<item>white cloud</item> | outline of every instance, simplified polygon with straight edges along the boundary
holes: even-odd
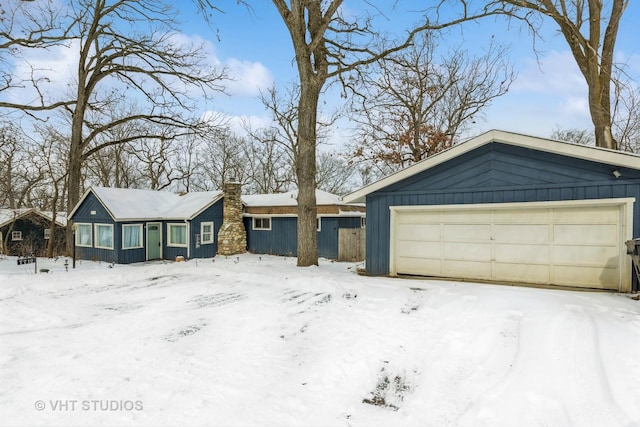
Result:
[[[530,57],[525,59],[519,67],[517,79],[512,86],[511,90],[520,94],[524,92],[529,92],[539,94],[544,93],[557,95],[562,93],[579,94],[586,93],[586,84],[584,78],[580,72],[570,51],[553,51],[538,60]]]
[[[261,91],[264,91],[273,85],[273,77],[269,70],[262,64],[258,62],[242,61],[231,57],[226,63],[233,81],[226,84],[228,93],[233,96],[253,97],[259,95]]]
[[[69,85],[73,81],[78,60],[78,52],[77,43],[73,42],[66,46],[55,46],[49,49],[40,49],[28,50],[25,55],[14,59],[14,78],[25,81],[34,78],[37,82],[41,92],[49,99],[57,99],[69,90]],[[38,94],[26,81],[21,89],[7,90],[6,94],[10,100],[23,103],[32,102],[37,102]]]

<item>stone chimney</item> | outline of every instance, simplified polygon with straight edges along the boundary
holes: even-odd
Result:
[[[241,197],[241,183],[235,182],[235,178],[224,185],[223,218],[223,223],[218,234],[218,254],[223,255],[234,255],[246,252],[247,242],[246,233],[242,217],[243,209]]]

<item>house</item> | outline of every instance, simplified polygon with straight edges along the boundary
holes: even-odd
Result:
[[[30,208],[22,209],[0,209],[0,253],[17,256],[25,256],[29,255],[44,256],[51,237],[51,225],[53,217],[53,213]],[[65,246],[65,237],[66,217],[64,213],[56,214],[54,232],[54,256],[63,253]]]
[[[532,283],[627,292],[639,288],[632,276],[631,258],[626,254],[625,242],[640,235],[640,156],[627,153],[493,130],[428,158],[412,166],[362,188],[344,198],[346,202],[366,202],[367,223],[366,252],[366,273],[372,275],[413,275],[496,282]]]
[[[241,196],[244,206],[244,223],[247,234],[247,250],[253,253],[296,256],[297,252],[297,190],[285,193],[252,195]],[[318,244],[318,253],[320,257],[343,260],[361,260],[364,256],[364,232],[360,240],[360,231],[365,225],[365,206],[361,203],[344,203],[339,196],[316,189]],[[340,233],[343,234],[342,256],[340,256]],[[362,250],[358,250],[358,245],[362,239]]]
[[[147,190],[91,187],[83,195],[69,215],[74,224],[76,255],[78,259],[98,260],[122,264],[162,259],[213,257],[218,251],[218,232],[223,222],[223,193],[219,191],[189,193],[182,195],[166,192]]]
[[[234,182],[226,183],[224,191],[196,192],[182,195],[166,192],[145,190],[92,187],[86,191],[68,217],[74,223],[76,258],[125,264],[158,259],[195,258],[213,257],[217,254],[230,255],[246,252],[295,256],[297,252],[297,205],[295,192],[276,194],[241,196],[241,184]],[[339,237],[342,233],[342,253],[345,260],[356,259],[364,250],[364,233],[359,233],[364,223],[364,204],[345,204],[338,196],[318,190],[316,194],[318,206],[318,247],[320,256],[335,259],[339,258]]]

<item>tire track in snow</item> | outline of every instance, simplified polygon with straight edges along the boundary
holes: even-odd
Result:
[[[485,390],[478,401],[460,418],[460,425],[506,427],[516,417],[521,420],[521,427],[546,425],[561,426],[624,426],[632,422],[613,397],[600,350],[598,329],[593,316],[582,307],[566,304],[564,310],[550,319],[524,317],[519,333],[522,343],[515,355],[513,366],[502,379]],[[497,407],[498,401],[507,409],[503,414],[487,409]]]

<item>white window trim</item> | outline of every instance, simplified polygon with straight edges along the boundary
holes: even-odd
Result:
[[[11,232],[11,241],[22,241],[23,239],[22,235],[22,231],[16,230]]]
[[[123,224],[122,227],[122,250],[137,249],[144,248],[144,244],[142,243],[144,242],[143,235],[143,224]],[[140,231],[139,234],[139,241],[137,246],[125,247],[125,227],[138,227]]]
[[[114,248],[114,234],[113,225],[109,224],[95,223],[94,226],[95,243],[94,246],[95,248],[113,250]],[[98,246],[99,238],[98,228],[100,227],[109,227],[111,230],[111,245],[110,247],[106,246]]]
[[[201,244],[213,244],[214,242],[214,222],[210,221],[212,222],[203,222],[199,225],[201,225],[200,233],[201,239]],[[204,230],[204,226],[208,226],[207,225],[211,227],[210,235],[210,239],[206,240],[204,238],[205,233]]]
[[[75,243],[76,246],[81,247],[93,247],[93,228],[91,223],[76,223]],[[80,240],[79,226],[89,226],[90,240],[89,244],[87,245],[82,244]]]
[[[167,246],[170,247],[181,247],[185,248],[188,247],[188,225],[184,223],[168,223],[167,226]],[[171,240],[171,228],[173,227],[184,227],[185,229],[185,244],[180,244],[172,243]]]
[[[46,228],[42,230],[44,234],[43,236],[45,240],[46,240],[50,239],[51,231],[51,229],[50,228]]]
[[[272,217],[268,216],[260,216],[258,217],[253,217],[252,220],[252,230],[268,231],[272,229]],[[264,219],[268,219],[269,221],[269,227],[256,227],[256,220],[258,220],[258,219],[262,220]]]

